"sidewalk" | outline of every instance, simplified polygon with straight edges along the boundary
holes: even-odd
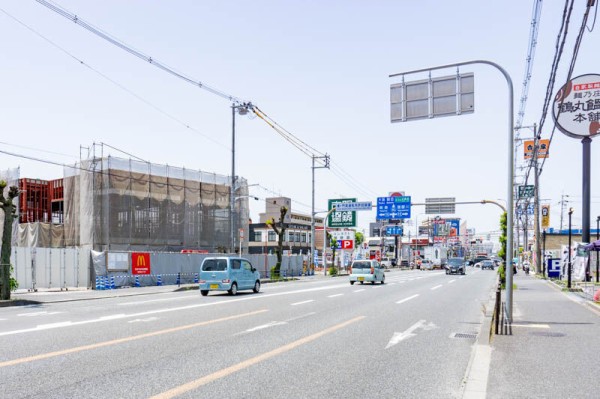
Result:
[[[513,295],[513,335],[500,335],[494,336],[491,343],[492,351],[487,393],[487,398],[585,398],[600,397],[600,386],[597,381],[600,362],[600,308],[577,294],[564,292],[551,282],[521,273],[516,274],[514,281],[516,285]]]

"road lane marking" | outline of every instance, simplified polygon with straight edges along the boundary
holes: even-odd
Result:
[[[58,351],[52,352],[0,362],[0,368],[26,363],[79,352],[120,344],[137,340],[166,334],[209,325],[251,316],[262,313],[267,312],[267,308],[256,311],[200,322],[162,330],[118,339],[91,344]]]
[[[442,285],[439,285],[435,286],[429,289],[433,290],[440,289],[438,288],[442,287]]]
[[[400,304],[406,302],[415,298],[419,296],[419,294],[414,294],[416,295],[413,295],[404,299],[398,301],[395,303]]]
[[[137,319],[128,321],[128,323],[144,322],[148,322],[158,320],[158,318],[156,317],[147,317],[149,318],[141,319]]]
[[[360,292],[365,291],[364,287],[363,289],[359,289],[352,292],[356,293]]]
[[[388,343],[385,349],[387,349],[395,345],[404,340],[412,337],[417,335],[413,332],[421,327],[425,331],[431,330],[437,328],[436,324],[431,323],[425,324],[427,320],[421,320],[414,324],[405,331],[400,333],[396,332],[394,334]]]
[[[121,318],[134,318],[157,314],[187,310],[205,307],[230,304],[238,302],[254,300],[286,295],[291,295],[299,293],[303,293],[345,288],[347,284],[338,284],[312,288],[295,290],[270,294],[251,295],[225,301],[215,302],[207,302],[170,308],[159,309],[123,315]],[[0,336],[15,335],[25,333],[37,332],[51,328],[61,328],[108,321],[117,319],[108,319],[96,318],[94,319],[86,320],[75,322],[68,324],[60,324],[40,326],[33,328],[0,332]],[[39,306],[37,305],[29,305],[24,308]]]
[[[139,301],[135,301],[123,303],[118,303],[117,306],[129,306],[142,304],[149,303],[161,302],[170,301],[174,301],[178,300],[194,298],[196,294],[195,292],[193,297],[192,295],[183,296],[168,298],[155,299],[151,300]]]
[[[454,278],[452,281],[451,279],[448,283],[448,284],[452,283],[456,281]]]
[[[268,352],[259,355],[213,373],[174,388],[151,397],[150,399],[169,399],[183,394],[240,371],[279,355],[290,351],[300,346],[304,345],[352,324],[365,318],[365,316],[359,316],[345,322],[338,324],[316,333],[297,340]]]
[[[312,302],[314,302],[314,300],[310,299],[312,300],[307,300],[299,302],[293,303],[292,302],[291,306],[295,306],[304,304]]]
[[[328,298],[332,298],[342,296],[345,294],[336,294],[328,296]]]
[[[512,323],[512,326],[515,327],[522,327],[533,328],[548,329],[551,327],[547,324],[526,324]]]
[[[236,336],[247,334],[257,331],[263,330],[264,329],[287,324],[290,322],[297,320],[316,314],[316,312],[311,312],[306,314],[295,317],[282,321],[275,321],[251,328],[233,335]]]
[[[31,317],[40,316],[51,315],[63,313],[65,312],[55,311],[56,312],[39,311],[41,312],[37,312],[27,313],[17,314],[18,317]]]

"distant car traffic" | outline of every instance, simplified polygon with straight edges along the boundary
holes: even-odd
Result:
[[[382,267],[389,268],[393,266],[393,261],[395,264],[395,259],[394,259],[387,257],[382,257],[380,263]]]
[[[366,282],[370,282],[374,284],[379,281],[383,285],[385,281],[384,267],[376,260],[356,260],[352,262],[349,279],[351,286],[356,282],[360,282],[360,284],[364,284]]]
[[[465,263],[463,258],[457,257],[451,257],[453,258],[449,258],[446,267],[446,274],[460,274],[464,275],[465,273]]]
[[[494,270],[495,265],[494,261],[490,260],[491,259],[486,259],[481,262],[481,270],[487,269]]]
[[[433,262],[429,259],[423,259],[421,262],[420,270],[431,270],[435,267],[434,266]]]

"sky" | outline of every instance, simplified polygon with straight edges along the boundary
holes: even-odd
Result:
[[[487,65],[462,66],[459,72],[475,74],[475,110],[473,114],[397,123],[390,123],[390,85],[401,81],[390,74],[473,60],[490,60],[505,68],[513,81],[515,119],[520,106],[534,0],[378,1],[281,1],[103,0],[59,0],[55,4],[129,46],[210,87],[253,104],[295,136],[331,158],[331,169],[315,169],[316,210],[326,209],[328,199],[347,198],[370,202],[400,190],[417,202],[434,197],[455,197],[457,201],[506,200],[508,193],[508,85],[501,72]],[[63,168],[54,164],[71,164],[88,155],[93,144],[106,143],[103,154],[128,158],[110,146],[150,162],[231,175],[232,109],[228,100],[175,77],[130,54],[32,0],[0,0],[0,54],[0,169],[20,167],[21,177],[52,179],[63,177]],[[248,180],[251,194],[260,198],[282,195],[292,198],[292,211],[310,215],[312,186],[311,158],[288,143],[259,117],[236,116],[236,174]],[[541,203],[551,204],[550,227],[560,228],[562,198],[574,209],[572,225],[581,226],[582,173],[580,141],[556,131],[540,180]],[[565,2],[551,0],[543,4],[523,127],[540,121]],[[442,216],[460,218],[481,234],[499,230],[500,209],[492,205],[457,205],[456,214]],[[596,61],[600,27],[585,32],[573,76],[600,72]],[[564,83],[573,51],[574,39],[580,28],[586,2],[578,1],[573,11],[568,36],[553,93]],[[600,213],[600,188],[594,184],[600,160],[597,143],[592,143],[591,227]],[[366,228],[375,218],[375,212],[360,212],[357,227]],[[250,201],[252,219],[264,210],[264,201]],[[554,124],[549,112],[541,138],[549,138]],[[412,219],[425,219],[424,207],[412,207]],[[433,72],[432,77],[456,74],[456,68]],[[423,73],[404,77],[407,81],[427,78]],[[532,137],[532,129],[522,129],[520,137]],[[521,146],[517,165],[524,163]],[[516,168],[518,183],[524,171]],[[587,25],[592,28],[594,10]],[[52,162],[32,161],[32,157]]]

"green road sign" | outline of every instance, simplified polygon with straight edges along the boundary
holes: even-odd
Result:
[[[328,220],[327,226],[333,228],[356,227],[356,211],[334,211],[329,215]],[[352,203],[356,202],[356,198],[351,198],[347,199],[328,199],[328,209],[331,210],[335,204],[342,203]]]
[[[530,198],[534,197],[534,186],[532,185],[528,185],[524,186],[519,186],[518,189],[518,198]]]

